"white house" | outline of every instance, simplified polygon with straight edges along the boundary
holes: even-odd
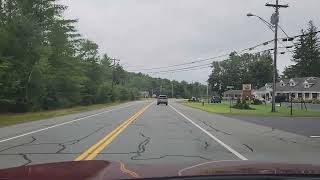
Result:
[[[257,90],[253,90],[252,95],[255,96],[256,99],[264,99],[268,101],[271,100],[272,94],[272,83],[266,83],[265,86],[264,86]]]
[[[288,99],[290,94],[293,94],[293,98],[298,99],[310,100],[313,99],[320,99],[320,78],[318,77],[303,77],[301,78],[297,78],[285,79],[279,80],[281,81],[276,84],[276,94],[279,95],[284,95],[288,97]],[[253,93],[257,99],[263,98],[267,100],[269,100],[272,95],[272,84],[268,83],[265,86],[259,89],[254,91]]]

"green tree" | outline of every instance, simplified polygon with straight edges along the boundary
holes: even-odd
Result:
[[[319,77],[320,75],[320,58],[319,39],[317,35],[317,28],[312,21],[309,21],[308,27],[307,30],[301,30],[302,34],[300,37],[298,44],[295,48],[293,57],[292,61],[296,64],[286,68],[284,72],[284,75],[288,77],[303,77],[314,76]]]
[[[120,64],[113,66],[111,58],[106,54],[100,55],[98,45],[92,41],[82,38],[75,27],[76,20],[67,19],[63,16],[63,12],[67,7],[60,5],[58,0],[0,0],[0,111],[34,111],[44,109],[51,109],[72,106],[82,104],[104,103],[114,101],[134,100],[138,98],[141,91],[148,91],[158,95],[160,92],[160,85],[162,85],[162,93],[171,95],[171,88],[173,83],[175,96],[190,98],[190,96],[202,96],[205,91],[205,86],[198,83],[192,83],[173,81],[166,79],[156,78],[140,73],[126,72]],[[111,85],[113,78],[114,71],[114,91]]]
[[[228,59],[218,62],[216,61],[212,63],[212,72],[209,77],[208,81],[213,92],[221,96],[223,92],[227,90],[227,86],[234,86],[235,89],[242,89],[242,84],[250,83],[255,87],[259,88],[263,86],[267,83],[272,81],[272,59],[270,53],[255,54],[249,54],[247,53],[242,55],[238,55],[235,53],[231,53]]]

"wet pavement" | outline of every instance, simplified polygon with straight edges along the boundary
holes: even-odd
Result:
[[[226,117],[230,117],[236,119],[265,126],[272,127],[270,128],[280,129],[284,131],[290,132],[310,137],[311,136],[319,136],[320,134],[320,117],[271,117],[263,116],[259,117],[253,116],[228,115],[226,115]]]
[[[280,162],[309,163],[320,164],[320,140],[306,136],[280,130],[276,128],[240,120],[234,117],[227,117],[209,113],[187,107],[173,101],[169,101],[169,106],[161,105],[157,106],[152,100],[132,102],[109,108],[72,115],[7,127],[0,129],[0,168],[14,167],[32,164],[66,161],[72,161],[95,144],[108,135],[145,106],[152,103],[137,119],[125,127],[123,131],[118,133],[115,139],[110,140],[110,144],[101,150],[95,159],[100,160],[115,160],[130,164],[174,164],[178,163],[195,164],[210,161],[233,160],[250,160]]]

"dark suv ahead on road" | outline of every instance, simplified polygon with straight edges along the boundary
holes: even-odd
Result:
[[[161,104],[165,104],[168,105],[168,99],[166,95],[159,95],[157,99],[157,105]]]

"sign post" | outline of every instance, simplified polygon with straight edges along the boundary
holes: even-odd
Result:
[[[250,100],[251,98],[252,88],[251,84],[243,84],[242,97],[243,100],[247,100],[247,96]]]
[[[232,101],[231,103],[232,97],[229,97],[229,103],[230,112],[231,114]],[[232,90],[234,87],[235,86],[227,86],[227,89]]]

